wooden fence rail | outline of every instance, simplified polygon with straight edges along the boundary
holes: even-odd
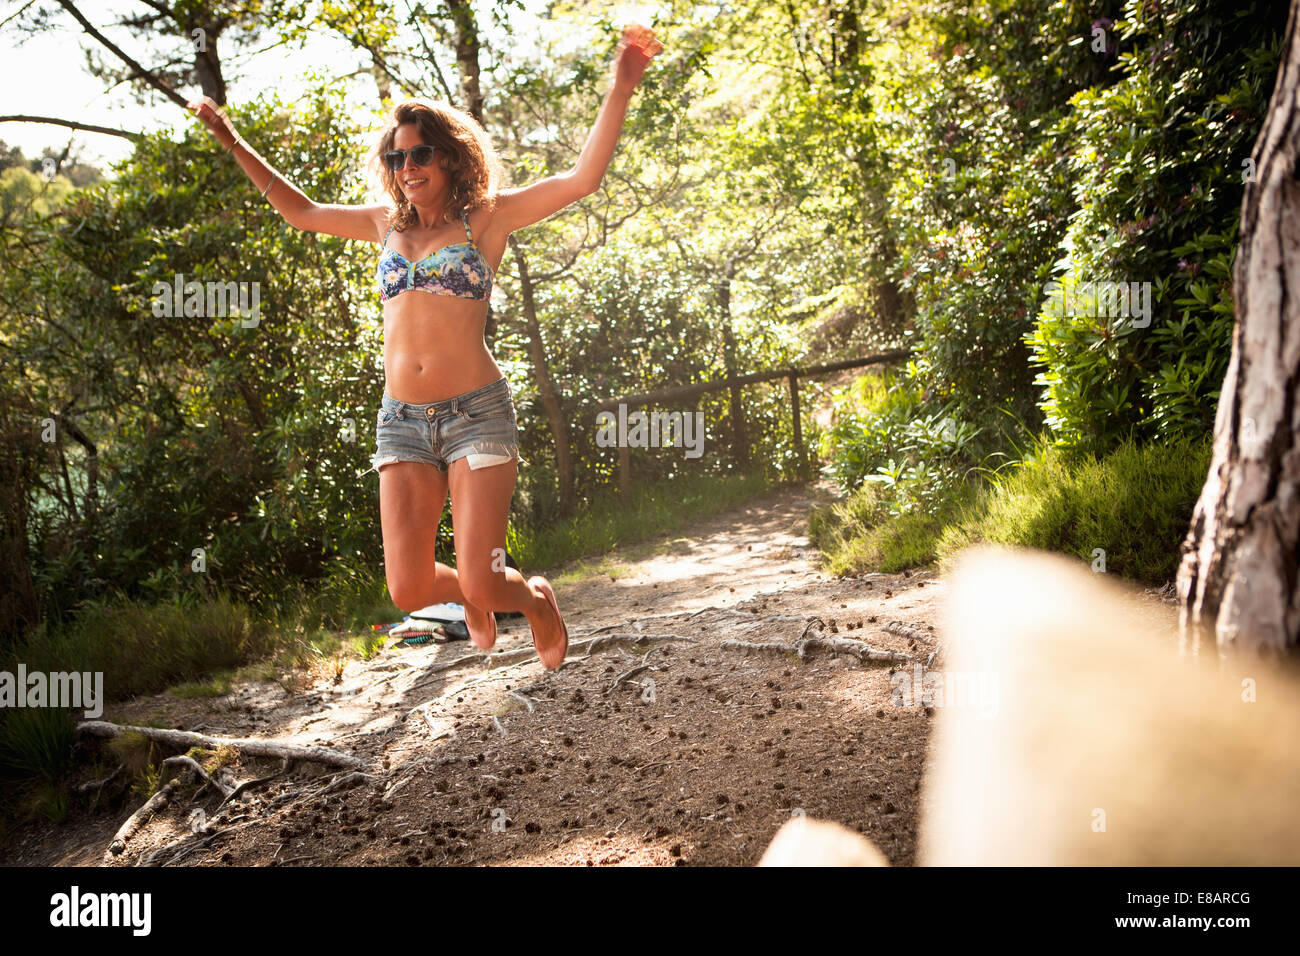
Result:
[[[605,400],[594,407],[595,412],[616,411],[621,404],[630,407],[659,403],[679,402],[713,392],[736,388],[746,385],[785,379],[789,382],[792,408],[793,440],[801,474],[807,474],[809,460],[803,443],[798,379],[816,377],[843,370],[906,360],[912,353],[907,349],[895,349],[856,358],[802,368],[796,367],[758,372],[700,383],[667,387],[649,392],[626,395]],[[630,485],[630,455],[626,445],[619,445],[619,476],[620,492],[625,501],[628,497]],[[743,420],[733,422],[733,447],[739,459],[745,458],[744,449],[735,446],[744,440],[745,429]]]

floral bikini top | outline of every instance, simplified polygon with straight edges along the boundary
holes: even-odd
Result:
[[[474,241],[466,215],[461,213],[469,241],[446,246],[413,263],[395,250],[385,248],[393,227],[385,236],[377,269],[380,303],[408,290],[419,289],[430,293],[482,300],[490,299],[492,283],[492,271]]]

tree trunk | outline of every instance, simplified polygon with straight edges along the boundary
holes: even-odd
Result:
[[[29,498],[40,453],[40,441],[31,422],[40,420],[17,410],[11,403],[12,397],[5,393],[0,410],[0,502],[0,649],[6,650],[9,642],[17,642],[30,626],[34,626],[40,618],[40,606],[31,571],[29,544]]]
[[[476,20],[468,0],[450,0],[448,7],[455,25],[455,47],[460,85],[459,90],[463,107],[468,112],[486,129],[487,125],[483,112],[483,98],[480,85],[479,45]],[[485,343],[490,350],[494,347],[498,332],[498,321],[490,302],[487,308],[484,332]]]
[[[388,74],[384,69],[377,56],[371,53],[371,72],[374,79],[382,108],[386,101],[390,100],[392,96],[391,82]]]
[[[478,57],[479,43],[476,23],[470,0],[447,0],[447,7],[455,24],[456,52],[463,108],[483,124],[483,98],[480,87],[480,71]]]
[[[735,259],[729,259],[717,284],[717,302],[722,323],[725,371],[728,378],[736,377],[739,373],[736,365],[736,347],[730,303],[732,282],[735,270]],[[731,426],[733,459],[742,471],[748,470],[750,463],[749,447],[741,386],[733,385],[729,390],[729,414]]]
[[[521,296],[523,301],[525,325],[534,377],[548,420],[555,448],[560,487],[560,507],[563,514],[571,514],[575,501],[573,471],[569,435],[560,397],[549,376],[546,350],[536,312],[534,290],[523,251],[511,235],[508,241],[518,267]],[[448,0],[447,6],[455,25],[456,53],[463,107],[486,129],[480,85],[479,46],[476,21],[469,0]],[[489,304],[485,330],[485,341],[491,348],[497,335],[497,320]]]
[[[84,447],[85,455],[85,468],[86,482],[81,519],[82,529],[82,542],[88,566],[92,568],[98,567],[96,557],[98,538],[98,447],[79,427],[74,421],[64,415],[60,417],[60,425],[67,434]]]
[[[211,98],[219,105],[224,106],[227,102],[227,90],[217,49],[217,43],[219,36],[219,29],[203,24],[192,24],[191,28],[202,27],[205,31],[204,50],[195,50],[194,61],[195,72],[203,93]],[[192,37],[192,29],[186,32]]]
[[[1231,356],[1216,415],[1212,463],[1184,544],[1178,579],[1183,643],[1195,649],[1212,635],[1221,652],[1242,651],[1269,656],[1295,654],[1300,626],[1300,596],[1297,592],[1297,560],[1300,550],[1300,395],[1300,169],[1300,40],[1297,36],[1300,0],[1292,0],[1286,44],[1266,120],[1251,157],[1256,173],[1245,189],[1233,291],[1237,317]]]
[[[532,282],[525,257],[512,234],[508,240],[518,265],[520,289],[523,302],[526,331],[536,384],[547,416],[556,452],[557,469],[560,483],[560,506],[563,514],[571,514],[575,498],[569,433],[560,398],[549,376],[546,358],[546,350],[537,317]]]

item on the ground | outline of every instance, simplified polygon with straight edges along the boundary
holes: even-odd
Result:
[[[426,643],[432,640],[442,644],[448,641],[468,640],[469,632],[462,620],[421,619],[411,616],[390,627],[387,632],[390,637],[398,638],[403,645],[413,645]]]
[[[464,622],[465,617],[463,605],[455,603],[443,603],[429,606],[409,613],[408,618],[423,621],[452,622]]]
[[[462,622],[449,622],[441,626],[441,629],[446,635],[449,640],[469,640],[469,632],[467,626]]]
[[[469,632],[463,624],[453,622],[446,624],[439,625],[430,631],[415,631],[405,632],[399,643],[406,645],[420,645],[433,641],[437,643],[445,643],[452,641],[468,640]]]

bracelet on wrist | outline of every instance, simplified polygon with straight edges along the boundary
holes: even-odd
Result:
[[[275,181],[277,174],[273,172],[270,180],[265,190],[262,191],[262,196],[264,199],[268,197],[269,192]]]

